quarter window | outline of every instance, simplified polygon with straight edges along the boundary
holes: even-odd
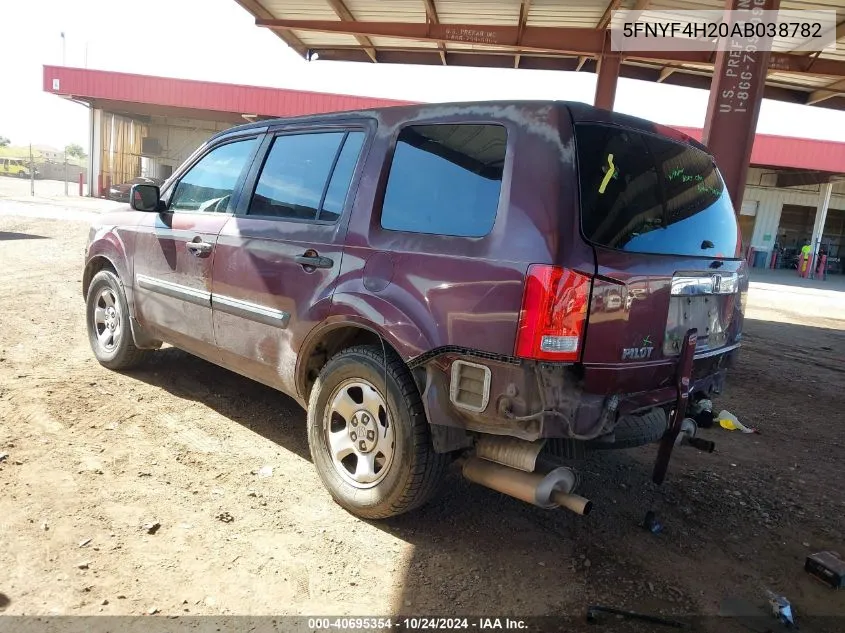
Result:
[[[226,212],[229,208],[231,198],[241,174],[253,152],[257,142],[255,138],[230,143],[214,148],[189,170],[177,185],[171,199],[170,211]]]
[[[397,141],[382,208],[381,226],[389,230],[468,237],[482,237],[490,232],[494,224],[500,197],[506,151],[506,129],[499,125],[477,124],[411,126],[402,130]]]
[[[342,211],[364,138],[363,132],[326,132],[280,136],[275,138],[263,167],[248,211],[249,215],[302,220],[337,220]]]

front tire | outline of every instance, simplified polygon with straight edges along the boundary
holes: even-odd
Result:
[[[378,346],[357,346],[345,350],[330,359],[321,372],[311,392],[308,410],[308,436],[311,455],[321,480],[337,503],[356,516],[369,519],[384,519],[416,509],[425,503],[435,494],[447,471],[450,456],[434,452],[428,425],[418,390],[406,366],[392,350],[387,350],[386,368],[382,347]]]
[[[128,306],[123,288],[116,274],[109,270],[102,270],[95,275],[90,284],[86,300],[86,319],[90,345],[99,363],[109,369],[118,370],[128,369],[136,366],[145,360],[151,352],[136,347],[132,335]]]

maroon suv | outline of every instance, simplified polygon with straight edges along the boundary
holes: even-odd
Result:
[[[383,518],[416,508],[430,498],[450,463],[457,460],[468,479],[544,507],[562,506],[586,514],[590,502],[572,493],[577,479],[570,465],[590,450],[658,443],[654,479],[662,482],[673,445],[713,446],[696,436],[688,405],[701,409],[722,387],[727,367],[739,346],[747,278],[733,206],[707,148],[673,130],[580,104],[543,102],[489,102],[403,107],[266,121],[230,129],[210,139],[162,186],[134,185],[128,209],[101,217],[91,231],[83,281],[91,346],[100,363],[112,369],[128,369],[165,342],[285,392],[307,409],[310,451],[322,480],[337,502],[360,517]]]

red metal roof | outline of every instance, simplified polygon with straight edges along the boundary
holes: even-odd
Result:
[[[45,65],[43,71],[43,91],[87,101],[109,109],[118,105],[122,111],[144,113],[168,112],[229,121],[241,120],[240,114],[280,117],[408,104],[413,102],[385,99],[199,81]],[[770,135],[756,134],[751,160],[754,165],[845,173],[845,143]],[[672,126],[698,140],[703,137],[700,129]],[[53,89],[57,80],[59,88]]]
[[[841,142],[762,134],[757,133],[755,137],[751,158],[751,165],[767,166],[839,173],[845,173],[845,143]],[[701,141],[703,133],[699,128],[675,127],[695,139]]]
[[[91,101],[123,102],[192,110],[202,110],[240,115],[278,116],[282,117],[316,113],[362,109],[405,104],[410,102],[385,99],[209,82],[45,65],[43,69],[43,88],[45,92]],[[58,79],[58,89],[53,88]]]

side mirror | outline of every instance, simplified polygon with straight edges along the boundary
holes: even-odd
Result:
[[[154,212],[159,210],[161,205],[160,196],[160,190],[158,186],[149,184],[136,184],[131,187],[130,196],[130,204],[133,210],[148,212]]]

